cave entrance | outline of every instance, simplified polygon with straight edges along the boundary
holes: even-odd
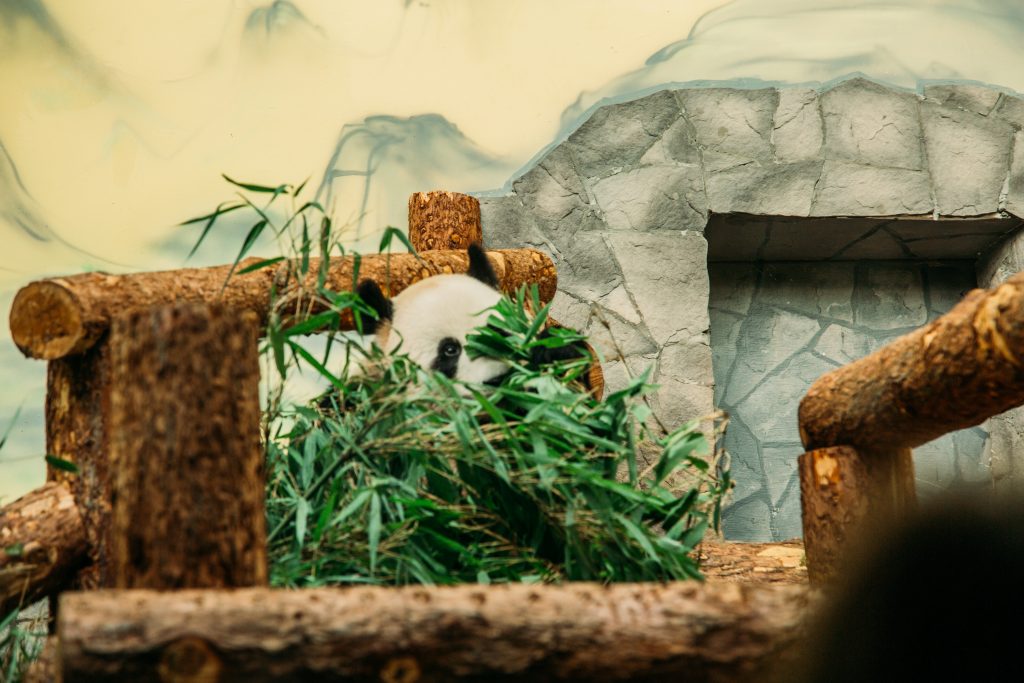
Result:
[[[1021,220],[1000,218],[955,220],[838,218],[812,219],[733,215],[713,216],[706,229],[710,282],[710,331],[716,404],[732,416],[724,444],[732,459],[736,491],[723,523],[727,537],[781,541],[801,534],[797,456],[802,452],[796,418],[799,400],[818,376],[865,355],[950,310],[966,291],[977,286],[978,259],[1021,226]],[[923,498],[949,488],[989,481],[984,455],[987,433],[982,426],[950,434],[914,450],[918,494]]]

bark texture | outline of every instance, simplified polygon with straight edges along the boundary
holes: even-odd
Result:
[[[813,596],[802,586],[685,582],[666,585],[646,584],[535,586],[526,585],[284,590],[184,591],[175,593],[109,591],[63,595],[59,627],[64,675],[68,680],[99,681],[161,680],[275,681],[623,680],[750,681],[764,667],[784,659],[802,634],[805,615]]]
[[[810,582],[818,584],[832,582],[846,565],[846,556],[858,534],[869,532],[875,523],[890,525],[914,507],[916,499],[911,449],[899,449],[882,453],[859,450],[844,445],[805,452],[798,459],[800,481],[803,534]]]
[[[29,605],[63,587],[88,560],[86,534],[81,515],[68,486],[50,482],[0,509],[0,616],[21,605]]]
[[[947,433],[977,424],[1024,402],[1024,274],[1018,274],[996,289],[972,291],[947,314],[870,355],[827,374],[816,381],[802,401],[799,410],[800,432],[806,450],[845,445],[880,451],[915,447]]]
[[[109,580],[107,549],[107,539],[109,531],[111,485],[108,463],[106,411],[108,406],[110,382],[109,351],[104,334],[96,345],[80,355],[51,361],[47,367],[46,424],[46,443],[47,453],[72,463],[78,471],[73,472],[48,466],[48,480],[65,484],[70,488],[84,523],[88,544],[89,562],[71,585],[86,589],[114,586]]]
[[[109,455],[114,474],[109,556],[115,586],[127,588],[198,588],[266,585],[267,575],[263,459],[260,437],[258,338],[255,319],[222,305],[180,304],[139,311],[116,318],[109,336],[111,370]]]
[[[481,215],[480,202],[476,198],[463,194],[445,191],[414,192],[409,198],[408,211],[408,233],[410,241],[417,252],[432,250],[464,250],[472,243],[482,243]]]
[[[51,360],[81,353],[94,346],[119,313],[175,302],[220,302],[237,311],[252,311],[264,322],[269,316],[272,286],[283,296],[288,315],[301,316],[326,310],[325,303],[312,296],[320,267],[319,259],[310,259],[310,275],[301,283],[289,276],[291,266],[287,264],[229,276],[233,269],[229,266],[119,275],[91,273],[34,282],[18,291],[9,314],[12,338],[26,356]],[[425,252],[421,254],[369,255],[360,258],[359,278],[376,280],[390,296],[416,282],[434,274],[466,272],[469,260],[464,250]],[[549,302],[557,289],[557,274],[551,259],[540,251],[529,249],[492,251],[488,254],[503,290],[509,292],[526,283],[538,283],[542,299]],[[353,288],[354,258],[333,258],[325,271],[325,287],[337,291],[349,291]],[[257,263],[259,259],[248,259],[240,263],[238,269]]]

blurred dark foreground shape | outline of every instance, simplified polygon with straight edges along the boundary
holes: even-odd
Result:
[[[818,622],[812,622],[801,661],[803,670],[784,672],[778,679],[798,683],[872,683],[882,681],[1024,681],[1024,631],[1020,628],[1024,609],[1024,499],[997,502],[946,498],[934,503],[890,533],[883,534],[855,558],[848,576],[837,584]]]

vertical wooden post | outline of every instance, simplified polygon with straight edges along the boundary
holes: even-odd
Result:
[[[110,498],[110,480],[106,449],[107,424],[105,414],[109,388],[109,352],[106,335],[84,353],[50,361],[47,370],[46,423],[46,453],[75,465],[77,473],[48,466],[48,480],[68,484],[82,515],[89,546],[90,564],[79,573],[72,587],[87,589],[114,586],[109,579],[106,535],[109,530]],[[51,601],[51,609],[55,609],[55,601]]]
[[[835,446],[805,452],[798,459],[800,483],[803,531],[809,579],[812,583],[827,583],[835,579],[842,567],[847,565],[844,559],[851,548],[856,549],[858,535],[876,532],[875,525],[891,523],[903,517],[916,503],[911,449],[902,448],[887,452],[873,452],[846,446]]]
[[[415,192],[409,197],[408,234],[411,243],[416,251],[439,250],[463,250],[473,243],[482,243],[481,212],[479,200],[468,195],[444,191]]]
[[[110,570],[116,587],[165,589],[258,586],[267,584],[267,555],[264,506],[265,486],[262,448],[260,442],[259,374],[256,319],[219,305],[178,304],[135,311],[115,319],[110,331],[109,466],[114,472],[109,555]]]

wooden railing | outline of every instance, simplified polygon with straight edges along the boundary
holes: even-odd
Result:
[[[51,466],[46,485],[0,510],[0,545],[19,551],[0,554],[0,611],[72,588],[60,603],[56,631],[62,646],[50,649],[52,666],[70,680],[215,680],[334,679],[345,675],[383,680],[427,680],[515,675],[525,680],[676,678],[744,680],[787,654],[799,638],[812,596],[803,585],[744,583],[603,586],[595,585],[378,589],[356,588],[303,592],[274,591],[267,586],[263,466],[259,435],[257,337],[270,310],[271,288],[287,298],[304,284],[289,282],[283,270],[265,269],[234,276],[224,285],[230,267],[115,276],[94,273],[31,283],[18,294],[10,314],[13,338],[26,355],[48,360],[46,451],[73,465],[77,472]],[[914,504],[911,447],[951,430],[968,426],[1024,401],[1024,378],[1016,350],[1024,347],[1024,276],[988,292],[973,292],[948,315],[870,356],[821,378],[800,405],[801,435],[808,450],[800,460],[807,559],[813,579],[826,580],[841,569],[841,550],[853,531],[871,520],[889,520]],[[390,295],[429,274],[466,271],[465,246],[481,237],[478,202],[464,195],[425,192],[410,199],[410,239],[421,255],[363,256],[361,274],[378,280],[389,267]],[[490,253],[504,289],[537,282],[546,301],[556,292],[555,265],[541,252],[525,249]],[[352,259],[331,259],[327,286],[346,291],[352,287]]]

